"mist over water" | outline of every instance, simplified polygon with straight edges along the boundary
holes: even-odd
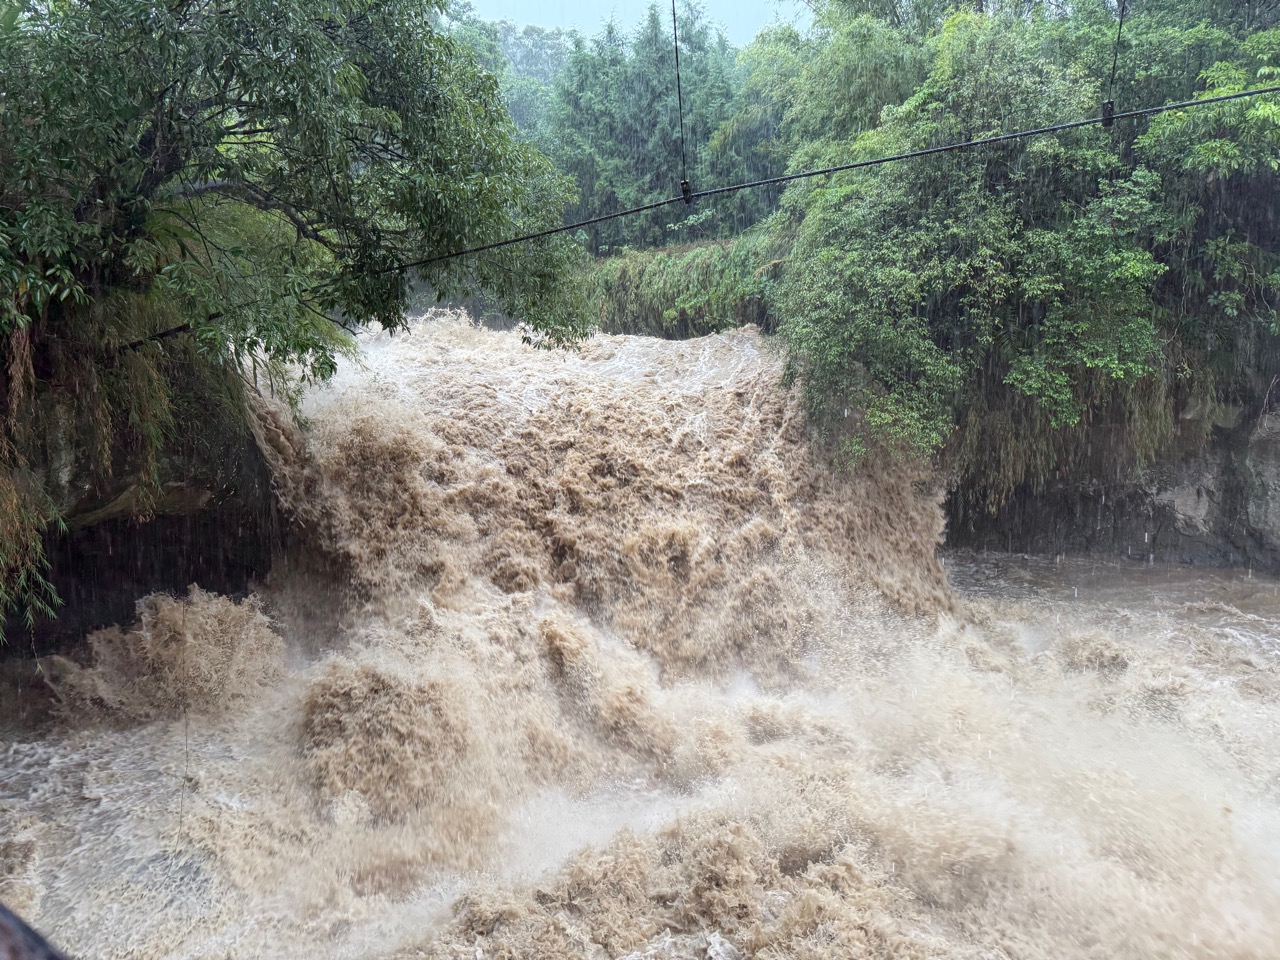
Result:
[[[42,664],[59,697],[56,722],[0,728],[0,896],[71,952],[85,957],[816,958],[1271,958],[1280,939],[1280,602],[1275,581],[1246,574],[964,554],[936,560],[943,524],[935,484],[902,463],[868,462],[851,476],[834,476],[810,450],[797,397],[782,386],[782,359],[751,329],[685,342],[599,336],[575,355],[539,350],[441,313],[403,337],[368,339],[358,363],[305,401],[305,431],[264,406],[260,436],[307,543],[245,602],[202,592],[144,601],[137,624],[94,635],[85,661]]]

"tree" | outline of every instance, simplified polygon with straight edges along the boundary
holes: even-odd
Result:
[[[576,31],[527,25],[521,26],[509,21],[486,21],[478,17],[469,3],[463,2],[449,6],[448,19],[452,24],[451,35],[472,48],[481,64],[499,79],[503,99],[517,127],[525,138],[546,150],[550,142],[548,129],[555,80],[562,70],[579,36]]]
[[[1259,402],[1277,366],[1277,152],[1280,118],[1275,102],[1260,99],[1119,124],[1110,131],[1095,127],[869,169],[791,187],[775,228],[796,235],[775,303],[818,419],[849,438],[855,450],[875,440],[932,452],[949,445],[961,490],[972,505],[995,509],[1020,487],[1036,489],[1058,474],[1121,479],[1148,461],[1173,434],[1181,412],[1212,397]],[[873,114],[861,108],[861,89],[894,89],[893,84],[850,85],[851,96],[831,98],[822,72],[798,90],[787,116],[798,134],[791,166],[810,169],[1095,115],[1108,90],[1115,14],[1100,3],[1067,13],[954,14],[925,46],[932,61],[927,77],[899,107],[890,96],[875,128],[862,129]],[[1171,2],[1135,4],[1121,44],[1116,98],[1122,109],[1244,89],[1272,78],[1278,58],[1274,34],[1192,21],[1170,28]],[[913,58],[856,19],[838,28],[859,40],[865,76],[908,77]],[[862,411],[854,431],[842,426],[849,409]]]
[[[6,432],[0,448],[0,604],[28,587],[41,558],[32,533],[58,515],[45,432],[32,426],[53,407],[74,449],[96,451],[101,477],[117,468],[122,444],[153,451],[163,442],[166,386],[176,351],[232,373],[254,363],[320,378],[331,372],[346,329],[375,322],[392,329],[404,325],[406,299],[415,273],[438,292],[488,290],[510,314],[530,320],[554,342],[573,340],[585,330],[568,287],[561,282],[575,259],[571,241],[563,237],[460,259],[430,261],[442,255],[557,224],[572,188],[534,148],[520,140],[500,100],[497,81],[439,27],[440,0],[64,0],[11,0],[0,7],[0,338],[4,353],[0,390]]]
[[[1272,401],[1280,363],[1280,111],[1273,96],[1258,98],[793,182],[781,197],[765,189],[736,192],[671,225],[673,208],[591,230],[591,248],[600,253],[679,240],[679,246],[628,254],[597,266],[593,277],[609,323],[668,334],[713,329],[749,318],[779,327],[806,385],[813,419],[857,451],[877,442],[946,458],[964,501],[994,509],[1020,490],[1034,492],[1059,475],[1117,482],[1134,475],[1166,443],[1204,441],[1216,400],[1257,408]],[[1273,0],[1128,0],[1122,33],[1115,0],[824,0],[808,33],[772,26],[729,65],[692,10],[682,21],[689,157],[695,187],[758,180],[1097,115],[1107,98],[1123,110],[1274,84],[1280,75],[1280,4]],[[577,47],[557,81],[555,154],[579,182],[583,200],[570,216],[586,216],[671,195],[674,130],[660,11],[654,10],[633,38],[613,30]]]
[[[572,221],[679,195],[681,175],[680,126],[675,85],[675,68],[670,19],[653,3],[632,37],[627,37],[611,22],[591,41],[578,39],[558,79],[546,143],[561,168],[576,178],[581,196],[566,214]],[[733,110],[733,97],[742,82],[734,50],[698,7],[686,4],[679,21],[687,172],[695,187],[719,182],[741,171],[719,163],[707,144]],[[668,239],[680,210],[668,207],[630,218],[596,225],[586,231],[591,251],[604,252],[630,245],[654,246]]]

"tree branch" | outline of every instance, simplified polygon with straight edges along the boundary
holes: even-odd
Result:
[[[213,180],[192,184],[184,184],[175,188],[163,197],[163,199],[183,199],[197,197],[208,193],[219,192],[225,192],[227,188],[234,186],[236,182],[228,180]]]
[[[300,236],[322,245],[329,249],[334,248],[318,230],[316,224],[308,220],[291,204],[277,198],[262,187],[242,181],[221,179],[194,184],[185,184],[168,195],[172,198],[189,198],[214,193],[242,200],[260,209],[281,213],[294,225]]]

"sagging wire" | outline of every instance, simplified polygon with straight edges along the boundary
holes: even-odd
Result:
[[[1179,110],[1280,93],[1280,84],[1228,94],[1136,109],[1117,113],[1104,107],[1102,115],[1085,119],[927,148],[871,159],[709,189],[676,196],[522,236],[411,262],[387,269],[384,273],[414,269],[576,230],[674,204],[751,189],[871,167],[949,152],[965,150],[1096,125],[1110,127],[1116,120],[1133,119]]]
[[[1118,119],[1132,119],[1178,110],[1280,93],[1280,84],[1240,92],[1108,114],[1105,106],[1101,116],[973,140],[954,143],[872,159],[699,191],[659,200],[581,221],[475,247],[397,265],[374,273],[379,276],[406,271],[557,235],[679,203],[690,203],[698,199],[880,165],[949,152],[959,151],[1095,125],[1109,127]],[[189,330],[190,324],[183,324],[128,346],[131,350],[149,342]],[[312,291],[332,285],[332,280],[315,286]]]

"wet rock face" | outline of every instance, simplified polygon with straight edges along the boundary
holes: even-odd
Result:
[[[1264,572],[1280,573],[1280,416],[1270,414],[1254,419],[1236,412],[1213,423],[1213,438],[1203,450],[1172,452],[1152,466],[1136,484],[1125,487],[1067,483],[1038,493],[1023,491],[998,515],[957,523],[957,497],[950,500],[949,545],[1039,553],[1092,553],[1148,561],[1220,566],[1249,566]]]
[[[1269,572],[1280,571],[1280,418],[1267,414],[1257,419],[1218,427],[1213,444],[1202,454],[1183,460],[1160,464],[1151,471],[1136,495],[1149,497],[1155,514],[1171,528],[1170,535],[1179,539],[1177,552],[1185,561],[1247,565]]]
[[[149,500],[143,498],[141,480],[126,462],[113,471],[111,482],[92,484],[83,478],[89,471],[67,451],[62,470],[66,534],[49,533],[44,547],[51,567],[47,574],[63,603],[57,620],[38,619],[33,633],[14,616],[5,625],[6,637],[27,656],[63,651],[95,629],[132,621],[137,600],[153,592],[181,593],[192,583],[223,594],[240,595],[265,577],[282,541],[282,523],[277,514],[269,470],[248,429],[237,435],[218,433],[202,422],[176,424],[175,439],[158,460],[160,492]]]
[[[1270,566],[1280,566],[1280,417],[1268,413],[1260,419],[1250,437],[1243,461],[1243,520],[1258,549],[1268,557]]]
[[[1156,508],[1166,510],[1177,533],[1188,538],[1205,540],[1211,537],[1229,498],[1223,488],[1223,465],[1220,458],[1211,454],[1183,461],[1159,465],[1149,472],[1144,486]]]

